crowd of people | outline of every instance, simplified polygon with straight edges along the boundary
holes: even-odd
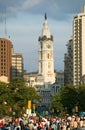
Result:
[[[29,116],[17,117],[4,117],[0,118],[0,129],[3,130],[85,130],[85,121],[84,117],[75,116],[73,115],[74,116],[58,117],[51,117],[45,116],[47,117],[37,116],[33,116],[27,117]]]

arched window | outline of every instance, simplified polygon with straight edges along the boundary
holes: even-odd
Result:
[[[48,52],[47,58],[50,59],[50,54]]]

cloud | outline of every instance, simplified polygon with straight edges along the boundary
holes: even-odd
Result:
[[[29,10],[27,9],[32,8],[42,2],[42,0],[35,0],[37,1],[33,0],[29,1],[31,0],[25,0],[23,4],[22,5],[21,9],[24,10]]]
[[[66,20],[64,19],[69,18],[69,14],[72,14],[80,12],[80,8],[84,5],[85,1],[85,0],[81,0],[81,3],[80,0],[0,0],[0,16],[5,13],[5,9],[7,13],[8,18],[9,17],[14,17],[18,15],[21,11],[25,13],[25,12],[27,13],[38,14],[42,14],[46,12],[49,16],[50,17],[54,19],[58,19],[57,20],[61,19]]]
[[[78,13],[82,10],[81,9],[85,2],[85,0],[81,0],[81,3],[80,0],[39,0],[35,2],[35,0],[32,0],[32,4],[31,1],[28,7],[30,8],[26,8],[26,9],[25,11],[29,13],[36,14],[40,14],[42,15],[46,12],[49,16],[51,18],[58,20],[65,20],[69,19],[69,15],[73,14]]]

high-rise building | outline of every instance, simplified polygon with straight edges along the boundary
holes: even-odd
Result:
[[[10,82],[11,78],[11,58],[12,54],[11,50],[12,46],[12,42],[9,40],[5,38],[0,38],[0,81],[6,82],[6,83]]]
[[[13,53],[12,56],[12,78],[19,77],[23,77],[23,59],[22,54],[17,53]]]
[[[82,79],[85,75],[85,7],[84,5],[82,12],[78,14],[75,17],[74,15],[73,24],[73,31],[72,38],[67,45],[68,49],[67,47],[67,54],[65,54],[64,67],[64,71],[65,85],[68,84],[72,84],[73,82],[73,85],[80,85],[82,83]]]
[[[71,37],[68,42],[67,47],[67,52],[64,57],[64,85],[71,84],[73,84],[73,38]]]
[[[73,26],[73,84],[75,85],[79,85],[81,82],[82,76],[85,75],[85,5],[84,7],[81,13],[80,13],[75,16],[74,15]]]
[[[55,71],[56,75],[56,81],[55,82],[56,84],[61,86],[62,88],[64,85],[64,72],[62,70],[58,71],[57,70]]]
[[[38,76],[39,80],[40,80],[44,83],[47,84],[45,83],[49,83],[51,84],[55,82],[54,66],[54,61],[53,46],[53,36],[51,35],[47,20],[47,17],[45,13],[45,20],[44,22],[41,36],[39,38],[39,65]],[[40,75],[40,78],[39,77]]]
[[[11,78],[18,77],[22,77],[23,75],[23,59],[22,55],[18,53],[14,53],[13,51],[13,47],[12,42],[8,39],[4,38],[0,38],[0,81],[8,83],[13,79]]]

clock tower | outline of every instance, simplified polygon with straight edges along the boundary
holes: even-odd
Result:
[[[40,78],[43,82],[44,84],[47,83],[51,84],[55,82],[54,66],[54,62],[53,47],[53,37],[50,32],[50,29],[49,28],[46,14],[45,13],[45,18],[42,30],[42,33],[40,37],[39,38],[39,66],[38,75],[42,78]]]

